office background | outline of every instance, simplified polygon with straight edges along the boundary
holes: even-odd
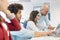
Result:
[[[60,22],[60,0],[9,0],[10,5],[12,3],[19,3],[23,5],[24,6],[24,10],[22,10],[22,17],[21,22],[24,22],[24,20],[28,20],[30,13],[33,9],[34,5],[43,5],[41,4],[48,2],[46,3],[50,3],[50,18],[51,20],[50,21],[51,25],[57,27],[57,26]],[[4,15],[4,18],[8,21],[5,17]]]

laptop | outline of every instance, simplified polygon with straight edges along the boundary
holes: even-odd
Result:
[[[56,28],[56,32],[55,37],[60,37],[60,24],[58,24],[58,26]]]

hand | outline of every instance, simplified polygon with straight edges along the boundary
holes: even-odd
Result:
[[[56,28],[54,27],[50,25],[49,25],[48,29],[53,30]]]
[[[55,30],[51,30],[48,35],[53,35],[57,32]]]
[[[6,12],[5,11],[7,10],[8,6],[8,1],[6,0],[0,0],[0,11]]]

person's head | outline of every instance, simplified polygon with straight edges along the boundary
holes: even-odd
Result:
[[[49,6],[46,4],[44,4],[41,9],[40,11],[42,15],[47,15],[47,14],[49,10]]]
[[[15,4],[17,3],[13,4],[10,4],[8,7],[8,9],[10,12],[15,14],[17,19],[18,19],[19,22],[20,20],[22,15],[21,14],[21,10],[23,10],[23,6],[20,4]]]
[[[30,15],[29,20],[34,22],[36,25],[37,20],[39,20],[40,16],[38,11],[34,10],[36,11],[32,11]]]

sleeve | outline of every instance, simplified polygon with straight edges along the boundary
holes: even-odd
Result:
[[[29,21],[27,24],[27,29],[34,31],[39,31],[35,24],[33,23],[35,22]]]
[[[8,23],[6,22],[9,30],[12,31],[16,31],[21,29],[21,27],[17,19],[16,19],[14,14],[10,14],[12,15],[7,15],[7,18],[9,18],[11,22],[12,23]]]
[[[30,38],[34,37],[34,33],[36,32],[25,29],[20,30],[22,31],[13,31],[10,33],[14,36],[16,36],[20,38]]]

